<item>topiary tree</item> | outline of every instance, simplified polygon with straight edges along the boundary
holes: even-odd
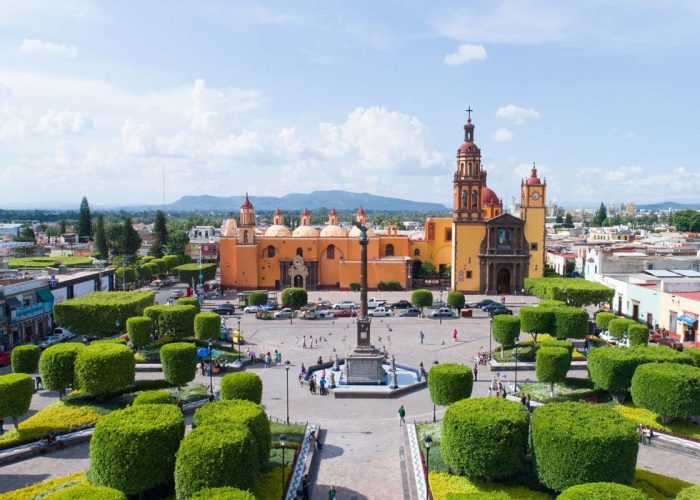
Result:
[[[194,296],[189,296],[191,297],[182,297],[176,300],[177,305],[187,305],[196,307],[197,313],[201,312],[201,306],[200,302],[198,298]]]
[[[181,386],[186,384],[195,378],[197,365],[197,347],[193,344],[182,342],[176,342],[163,345],[160,350],[160,358],[163,370],[164,378],[171,384],[177,386],[177,401],[181,401]]]
[[[543,341],[539,344],[539,349],[552,347],[563,348],[567,349],[572,356],[573,352],[573,343],[569,341],[565,340],[550,339]]]
[[[554,397],[554,384],[563,382],[565,379],[571,364],[571,351],[562,347],[542,347],[537,351],[536,358],[536,373],[537,377],[540,382],[550,383],[550,397]]]
[[[579,278],[545,277],[543,278],[525,278],[524,283],[524,287],[526,291],[542,299],[546,299],[562,301],[574,307],[582,307],[591,304],[606,303],[610,303],[614,295],[615,290],[602,284]]]
[[[308,300],[308,296],[307,291],[303,288],[294,287],[290,287],[283,290],[281,294],[282,303],[285,307],[289,307],[293,309],[297,309],[307,304]]]
[[[686,356],[690,358],[694,366],[700,368],[700,349],[696,348],[685,348],[683,352]]]
[[[256,497],[248,491],[244,491],[237,488],[229,487],[219,487],[215,488],[203,488],[189,498],[192,500],[256,500]]]
[[[411,298],[411,302],[414,307],[420,308],[422,312],[425,307],[430,307],[433,302],[433,294],[429,290],[423,289],[417,289],[412,292]]]
[[[348,286],[349,290],[355,292],[360,291],[361,287],[361,284],[357,282],[350,282]]]
[[[470,368],[464,365],[458,364],[439,364],[432,366],[429,373],[428,380],[428,384],[432,401],[437,405],[441,405],[445,406],[460,400],[471,397],[473,383],[473,374]]]
[[[180,265],[180,258],[176,255],[164,255],[162,258],[166,265],[168,270],[171,270]]]
[[[617,318],[612,320],[608,324],[608,330],[611,335],[616,338],[619,339],[623,338],[627,332],[629,326],[637,324],[636,321],[630,319],[624,318]]]
[[[144,311],[144,315],[150,318],[158,332],[159,336],[169,336],[178,339],[190,337],[194,336],[194,319],[197,313],[197,308],[190,305],[177,305],[173,306],[161,305],[147,307]]]
[[[117,489],[106,487],[87,484],[77,484],[77,485],[59,489],[42,498],[46,500],[127,500],[126,495]]]
[[[136,316],[127,319],[126,326],[130,343],[138,350],[148,344],[151,340],[152,332],[152,323],[151,319],[145,316]]]
[[[607,482],[596,482],[594,483],[580,484],[568,488],[561,493],[556,500],[588,500],[592,499],[609,500],[647,500],[648,498],[641,490],[625,485]]]
[[[180,282],[190,285],[194,282],[199,284],[200,267],[203,278],[203,281],[206,282],[212,280],[216,277],[217,264],[211,263],[201,264],[195,263],[181,264],[171,270],[177,275]]]
[[[492,334],[495,341],[501,344],[501,356],[503,356],[503,347],[509,347],[515,345],[515,340],[519,337],[521,326],[520,316],[498,315],[492,318]]]
[[[528,446],[528,412],[523,405],[498,398],[477,398],[462,400],[449,405],[442,423],[440,454],[449,468],[461,475],[492,480],[509,476],[517,473],[522,469]]]
[[[37,345],[31,344],[25,344],[13,348],[11,352],[11,365],[14,373],[22,373],[31,374],[36,372],[41,354],[41,350]]]
[[[210,487],[232,486],[243,489],[250,489],[256,484],[259,469],[250,465],[259,462],[253,435],[244,424],[218,422],[197,427],[184,438],[177,453],[175,468],[175,488],[177,498],[189,498],[202,489]]]
[[[248,296],[248,305],[261,306],[267,304],[268,298],[267,293],[262,291],[252,291]]]
[[[73,342],[69,343],[56,344],[47,348],[41,355],[39,362],[39,371],[44,387],[49,390],[58,392],[61,400],[68,387],[75,387],[75,362],[79,352],[85,349],[85,345]]]
[[[669,423],[675,418],[685,418],[695,415],[700,415],[700,368],[693,366],[674,363],[649,363],[640,366],[635,370],[631,385],[631,394],[635,404],[659,414],[662,423]]]
[[[585,338],[588,332],[588,314],[584,309],[572,307],[558,307],[554,309],[554,333],[557,339],[565,340],[569,338],[578,339]]]
[[[185,428],[183,415],[177,407],[172,405],[138,405],[111,412],[98,420],[90,444],[90,479],[93,484],[115,488],[129,495],[135,495],[172,481],[175,464],[175,456],[184,433]]]
[[[522,307],[520,310],[521,327],[522,331],[531,334],[536,344],[537,340],[537,335],[543,333],[552,333],[554,329],[554,310],[550,308],[526,307]]]
[[[207,404],[197,409],[193,417],[192,426],[197,427],[214,423],[236,423],[246,425],[253,435],[258,451],[257,455],[260,468],[268,464],[271,444],[271,437],[270,424],[266,414],[260,405],[244,400],[223,400]]]
[[[95,396],[104,396],[118,391],[133,384],[135,379],[135,363],[132,351],[126,346],[122,344],[104,342],[91,345],[79,351],[75,361],[75,380],[82,391]]]
[[[629,344],[631,346],[646,346],[648,343],[649,334],[649,330],[646,325],[638,324],[633,324],[628,326],[627,330],[628,334]]]
[[[246,371],[228,374],[222,378],[220,390],[222,400],[243,400],[250,401],[257,404],[261,404],[263,385],[262,381],[259,376],[251,372]]]
[[[159,404],[177,404],[176,398],[166,391],[162,390],[151,390],[149,391],[144,391],[138,394],[134,399],[132,403],[134,405]]]
[[[548,308],[553,308],[566,307],[566,303],[562,301],[556,300],[541,300],[537,305],[537,307]]]
[[[602,329],[607,330],[610,321],[617,318],[616,314],[609,312],[598,312],[595,316],[595,322],[597,327]]]
[[[194,319],[194,330],[195,338],[202,340],[216,340],[219,338],[222,320],[221,316],[214,312],[204,312],[196,315]]]
[[[0,420],[11,416],[15,429],[18,429],[18,418],[26,413],[29,409],[35,384],[29,375],[22,373],[10,373],[12,374],[0,375]]]
[[[550,403],[539,408],[533,412],[531,419],[531,430],[535,470],[541,483],[551,489],[561,491],[578,484],[607,481],[630,485],[634,479],[639,444],[634,423],[607,406],[582,403]]]
[[[678,500],[696,500],[700,499],[700,485],[695,485],[682,489],[675,498]]]
[[[458,316],[461,310],[465,305],[465,297],[463,293],[459,291],[450,291],[447,297],[447,304],[452,308],[458,310]]]

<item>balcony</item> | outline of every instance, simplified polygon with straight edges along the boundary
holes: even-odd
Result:
[[[529,251],[525,249],[480,249],[480,256],[510,256],[523,257],[529,255]]]

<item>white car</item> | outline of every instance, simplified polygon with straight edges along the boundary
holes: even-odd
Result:
[[[262,307],[257,305],[252,305],[244,308],[243,312],[246,313],[255,313],[262,312]]]
[[[59,327],[55,328],[53,332],[53,336],[58,337],[62,341],[66,341],[76,337],[76,335],[74,334],[69,330],[65,328],[64,328]]]
[[[41,349],[44,349],[53,345],[60,343],[62,339],[56,336],[52,335],[52,336],[47,337],[42,341],[38,344]]]
[[[610,334],[608,331],[604,331],[600,333],[599,337],[603,340],[610,344],[616,344],[618,343],[618,339]]]
[[[293,317],[294,313],[294,311],[290,308],[284,308],[274,313],[274,318],[277,319],[289,319]]]
[[[354,301],[348,300],[346,301],[342,301],[333,305],[333,309],[352,309],[357,307]]]
[[[370,311],[368,314],[371,317],[388,317],[392,316],[392,312],[384,307],[385,306],[378,306]]]
[[[625,347],[625,348],[629,347],[629,339],[626,337],[617,340],[617,343],[618,347]]]

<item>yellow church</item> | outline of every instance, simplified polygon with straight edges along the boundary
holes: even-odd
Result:
[[[486,184],[487,173],[482,167],[480,150],[474,142],[474,126],[470,116],[464,127],[464,140],[457,152],[457,163],[453,181],[453,218],[426,218],[423,234],[417,237],[400,232],[395,225],[382,230],[368,230],[368,286],[375,289],[381,281],[397,281],[406,289],[412,288],[414,274],[423,262],[429,262],[441,271],[451,270],[451,289],[467,293],[506,294],[521,291],[525,277],[541,277],[544,271],[546,182],[540,181],[534,164],[529,177],[521,181],[521,198],[517,215],[503,212],[502,202]],[[310,213],[305,209],[301,212],[298,227],[292,230],[284,225],[281,211],[277,209],[273,216],[273,224],[265,228],[256,226],[254,208],[247,195],[240,209],[240,222],[230,219],[224,221],[220,242],[221,286],[240,290],[261,289],[278,289],[300,285],[308,290],[325,289],[345,289],[360,281],[360,258],[359,231],[355,226],[348,231],[340,226],[335,209],[330,210],[327,224],[320,229],[310,226]],[[362,207],[356,213],[356,220],[366,225],[366,213]]]

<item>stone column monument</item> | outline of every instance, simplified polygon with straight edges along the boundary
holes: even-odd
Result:
[[[361,287],[360,312],[357,318],[357,344],[351,353],[346,354],[345,365],[346,384],[382,385],[386,383],[386,375],[382,367],[383,355],[371,344],[370,335],[370,320],[368,316],[367,297],[367,247],[369,240],[367,233],[367,228],[357,221],[353,224],[360,229],[359,242],[361,246]]]

